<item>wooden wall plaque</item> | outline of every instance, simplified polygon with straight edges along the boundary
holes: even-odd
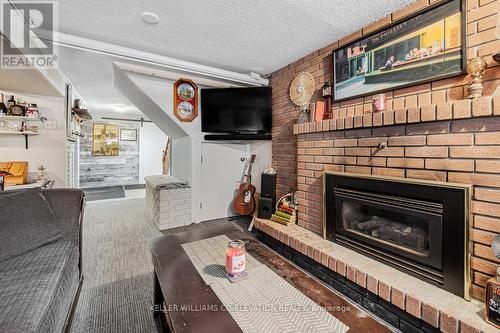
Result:
[[[191,122],[197,117],[198,113],[198,86],[191,80],[182,78],[175,82],[174,87],[174,114],[180,121],[185,122]]]

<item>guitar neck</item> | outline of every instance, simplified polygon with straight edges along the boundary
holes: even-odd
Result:
[[[246,182],[245,180],[246,186],[245,184],[245,189],[246,191],[251,183],[251,179],[252,169],[253,164],[255,161],[255,155],[252,155],[248,169],[248,172],[246,176]]]

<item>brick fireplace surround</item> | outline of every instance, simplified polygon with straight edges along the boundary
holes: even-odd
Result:
[[[494,273],[499,263],[490,249],[490,241],[500,230],[500,68],[490,55],[500,51],[500,42],[497,28],[500,24],[500,0],[467,0],[466,19],[467,49],[468,57],[482,56],[489,64],[484,79],[485,97],[473,101],[466,99],[468,78],[461,76],[388,92],[388,111],[381,113],[371,113],[371,97],[355,99],[333,104],[334,119],[317,123],[294,125],[300,111],[289,101],[288,90],[292,79],[301,71],[311,72],[316,80],[316,93],[312,100],[318,100],[323,81],[332,79],[332,50],[436,2],[432,0],[420,0],[360,30],[306,56],[272,74],[273,102],[273,166],[278,171],[277,186],[278,196],[297,188],[301,197],[297,226],[287,228],[262,222],[256,225],[265,232],[281,241],[292,239],[294,233],[307,234],[306,240],[318,237],[313,242],[328,242],[321,239],[323,224],[323,171],[334,171],[443,181],[474,185],[470,237],[472,297],[483,300],[485,283]],[[442,328],[448,313],[438,308],[436,325],[441,320],[441,330],[448,331],[486,331],[492,326],[479,324],[470,326],[456,318],[455,326]],[[354,281],[366,288],[366,272],[358,271],[362,278],[359,283],[354,270]],[[402,310],[412,298],[403,293]],[[387,147],[380,150],[375,149],[381,143],[387,143]],[[419,303],[418,318],[422,318],[421,299]],[[310,257],[322,263],[312,250]],[[397,286],[393,286],[393,293],[399,293]],[[344,267],[344,276],[350,272]],[[289,247],[296,248],[293,240]],[[349,267],[349,259],[344,263]],[[389,285],[389,301],[391,296]]]

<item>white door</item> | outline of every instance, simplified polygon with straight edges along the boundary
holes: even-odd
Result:
[[[235,215],[232,209],[232,201],[236,194],[240,183],[244,174],[247,161],[241,159],[249,157],[246,144],[202,143],[201,191],[200,206],[202,220],[211,220]]]

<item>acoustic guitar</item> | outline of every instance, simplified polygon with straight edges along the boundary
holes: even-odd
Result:
[[[256,190],[255,186],[251,182],[251,178],[252,166],[256,158],[255,154],[251,156],[247,174],[245,176],[245,181],[239,185],[239,190],[237,195],[233,201],[233,209],[238,215],[243,216],[248,216],[252,214],[255,210],[256,206],[254,195]]]

